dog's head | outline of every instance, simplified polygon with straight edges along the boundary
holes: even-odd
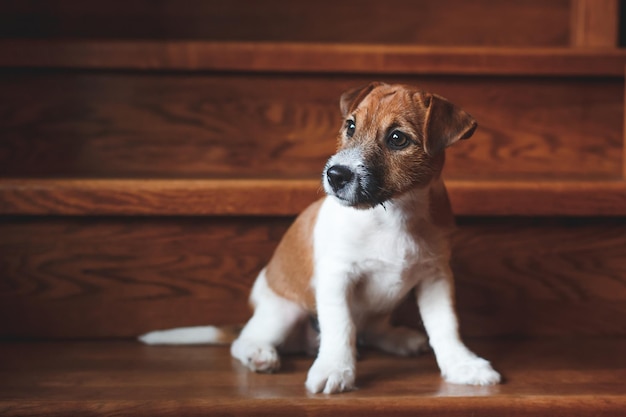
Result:
[[[359,208],[373,207],[399,196],[412,189],[425,187],[440,175],[444,160],[444,149],[459,140],[470,138],[478,125],[470,115],[442,97],[405,86],[380,83],[372,83],[365,87],[348,91],[341,96],[340,105],[345,122],[339,133],[337,153],[329,159],[323,173],[323,184],[326,192],[348,206]]]

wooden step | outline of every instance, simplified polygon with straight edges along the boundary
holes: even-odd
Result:
[[[145,215],[158,216],[239,215],[278,216],[295,215],[324,194],[319,179],[300,180],[280,179],[243,179],[223,178],[216,179],[0,179],[0,215],[72,215],[87,216],[104,215],[127,216]],[[470,181],[452,180],[447,182],[454,213],[460,216],[626,216],[626,181]]]
[[[441,379],[432,353],[415,358],[396,358],[369,351],[362,352],[358,365],[356,391],[332,396],[307,394],[303,386],[312,358],[291,356],[283,358],[283,371],[276,374],[253,374],[230,359],[227,347],[147,347],[135,342],[0,343],[0,413],[5,416],[64,415],[83,416],[142,415],[151,416],[242,415],[285,416],[289,415],[394,416],[465,416],[470,415],[493,416],[621,416],[626,408],[626,392],[623,387],[626,376],[626,339],[498,340],[469,340],[470,348],[490,359],[505,377],[505,384],[491,387],[471,387],[445,383]]]

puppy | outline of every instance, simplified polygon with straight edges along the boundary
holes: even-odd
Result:
[[[343,93],[339,103],[345,121],[339,133],[337,153],[328,160],[321,177],[327,196],[309,206],[287,231],[268,264],[256,278],[250,297],[255,312],[231,346],[231,354],[254,372],[273,372],[281,366],[277,348],[294,348],[293,334],[300,336],[300,347],[317,348],[318,353],[306,379],[306,388],[313,393],[337,393],[355,388],[357,342],[399,355],[414,355],[431,345],[443,377],[451,383],[482,385],[499,383],[500,376],[487,361],[475,355],[460,340],[454,305],[453,277],[449,266],[450,252],[448,234],[453,225],[453,218],[441,174],[447,147],[472,135],[478,124],[470,115],[442,97],[405,86],[371,82],[368,86]],[[219,328],[205,327],[151,333],[141,337],[146,344],[211,342],[223,336]],[[389,324],[389,313],[407,296],[414,293],[429,340],[421,333],[407,328],[393,327]],[[320,338],[302,335],[310,316],[317,318]]]

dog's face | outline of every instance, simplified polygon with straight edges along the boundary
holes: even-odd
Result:
[[[342,95],[340,105],[345,122],[339,133],[337,153],[329,159],[323,173],[323,183],[325,191],[345,205],[357,208],[370,208],[394,198],[412,189],[426,186],[441,173],[444,159],[444,149],[459,140],[470,138],[477,126],[476,121],[467,113],[441,97],[404,86],[379,83],[373,83],[365,87],[349,91]]]

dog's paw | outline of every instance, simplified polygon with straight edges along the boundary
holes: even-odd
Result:
[[[339,363],[330,363],[321,361],[317,359],[309,371],[305,385],[308,390],[313,393],[318,393],[322,392],[326,394],[333,394],[353,390],[355,381],[355,370],[353,365],[347,365]]]
[[[499,373],[495,371],[487,360],[477,357],[476,358],[466,359],[447,368],[442,374],[445,380],[451,383],[459,384],[484,386],[497,384],[501,381],[501,377]]]
[[[280,358],[276,349],[272,346],[259,344],[252,341],[238,339],[233,342],[231,349],[231,354],[243,364],[254,372],[269,373],[276,371],[280,368]]]

